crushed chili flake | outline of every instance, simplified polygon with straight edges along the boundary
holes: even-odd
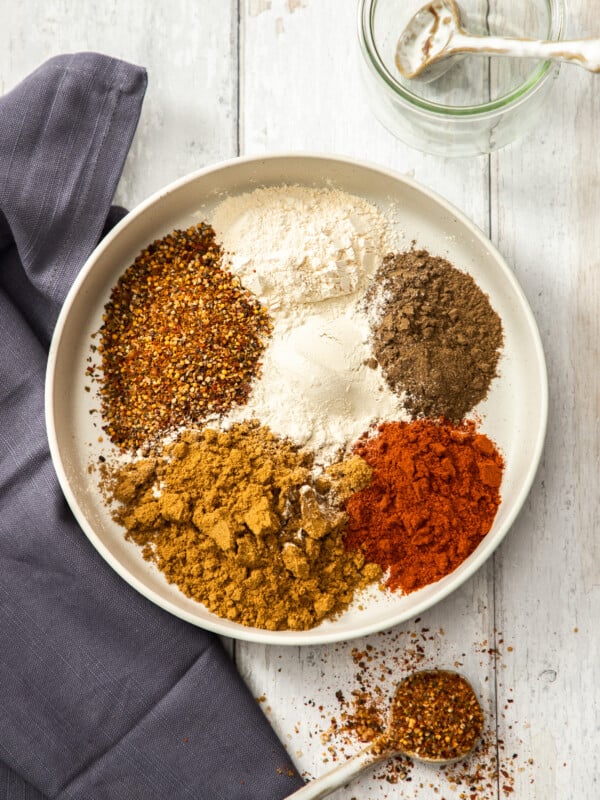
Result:
[[[370,644],[357,647],[354,643],[335,646],[334,659],[348,658],[353,665],[351,684],[341,686],[338,681],[330,687],[332,706],[318,706],[324,711],[319,720],[315,720],[314,740],[318,741],[318,732],[327,731],[327,745],[321,756],[322,762],[339,762],[353,755],[366,744],[374,744],[388,722],[388,714],[398,679],[417,670],[437,668],[440,660],[440,647],[447,649],[443,629],[415,626],[422,620],[418,617],[409,627],[380,633]],[[387,790],[387,785],[404,783],[414,799],[436,796],[443,800],[500,800],[515,796],[517,780],[533,782],[533,759],[515,751],[498,734],[498,724],[508,727],[512,745],[527,746],[518,733],[519,725],[510,724],[505,711],[493,705],[488,698],[485,714],[487,720],[480,740],[470,757],[435,769],[401,755],[383,761],[372,770],[367,780],[378,786],[374,793],[365,795],[392,799],[397,797],[397,789]],[[482,681],[487,683],[490,666],[503,667],[502,659],[513,654],[500,644],[503,640],[501,632],[494,630],[494,639],[498,646],[496,654],[490,653],[489,640],[473,642],[472,649],[480,658],[479,664],[483,672]],[[424,641],[425,648],[417,649],[414,645],[415,637]],[[445,658],[445,663],[451,663],[454,656],[466,656],[455,652]],[[305,706],[316,706],[315,699],[305,698]],[[323,653],[322,660],[325,664],[332,657]],[[432,781],[423,781],[424,776],[432,776]]]
[[[87,374],[98,383],[105,431],[116,445],[123,449],[136,449],[179,427],[202,423],[208,416],[225,414],[233,405],[246,403],[252,379],[260,374],[260,359],[272,327],[267,311],[252,293],[243,287],[237,278],[221,266],[222,252],[211,226],[201,223],[186,230],[176,230],[146,247],[119,279],[105,308],[97,352],[102,362],[88,366]]]
[[[469,682],[460,674],[445,670],[423,670],[410,675],[399,684],[392,702],[389,724],[382,740],[385,749],[400,751],[424,759],[452,761],[462,757],[471,752],[480,738],[483,727],[483,713],[476,696]]]

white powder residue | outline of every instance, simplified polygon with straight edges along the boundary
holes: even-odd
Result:
[[[330,463],[349,448],[377,420],[405,418],[400,398],[387,388],[379,367],[373,368],[367,313],[360,307],[366,286],[394,242],[390,224],[377,208],[363,199],[337,190],[290,186],[274,186],[226,199],[216,209],[210,221],[227,254],[227,265],[268,308],[275,323],[272,338],[264,353],[261,379],[254,383],[248,404],[235,409],[223,420],[225,425],[254,416],[280,436],[289,436],[299,444],[313,449],[318,464]]]

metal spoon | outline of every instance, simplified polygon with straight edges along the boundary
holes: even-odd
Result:
[[[460,54],[479,54],[561,61],[576,64],[592,72],[600,72],[600,39],[585,39],[566,41],[546,41],[511,37],[489,36],[478,36],[467,33],[461,26],[459,9],[454,0],[435,0],[423,6],[411,19],[398,40],[395,57],[396,66],[404,77],[428,82],[436,79],[450,68],[456,60],[448,57]]]
[[[387,731],[361,751],[337,767],[288,796],[287,800],[320,800],[348,783],[361,772],[377,763],[399,755],[408,757],[414,760],[441,766],[463,760],[471,753],[480,740],[483,724],[483,715],[474,691],[466,679],[457,673],[444,670],[423,670],[412,674],[398,684],[393,702]],[[451,706],[446,712],[448,720],[454,715],[463,714],[469,709],[475,712],[467,741],[449,757],[432,757],[423,754],[427,752],[427,742],[415,752],[398,744],[398,724],[412,718],[416,723],[421,716],[426,717],[426,708],[420,709],[413,704],[403,707],[404,696],[416,682],[429,682],[441,679],[445,682],[458,683],[464,691],[465,698],[463,703],[457,696],[448,695],[452,700]]]

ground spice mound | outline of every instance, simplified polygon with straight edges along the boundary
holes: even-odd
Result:
[[[442,421],[421,419],[410,422],[390,422],[380,425],[375,435],[364,437],[353,450],[374,469],[370,485],[348,498],[345,504],[348,520],[345,539],[347,548],[361,550],[368,561],[376,563],[389,572],[387,586],[408,593],[440,579],[454,570],[472,553],[490,529],[500,503],[500,487],[504,463],[502,457],[489,437],[478,432],[474,421],[465,421],[458,426]]]
[[[412,250],[407,252],[388,254],[367,294],[367,303],[379,310],[372,328],[374,354],[392,391],[406,393],[405,407],[414,416],[444,417],[457,422],[486,397],[492,380],[496,375],[503,339],[502,323],[489,300],[470,275],[462,272],[445,259],[433,256],[424,250]]]
[[[108,499],[117,502],[113,518],[127,529],[127,537],[142,546],[145,559],[155,562],[170,582],[215,613],[242,624],[271,630],[308,629],[344,610],[353,599],[354,592],[380,578],[381,569],[367,562],[360,551],[347,552],[342,541],[346,517],[340,505],[349,495],[367,485],[373,472],[363,459],[354,455],[332,466],[315,479],[311,474],[312,454],[275,435],[266,427],[254,421],[233,425],[229,431],[187,431],[159,457],[141,459],[122,466],[104,466],[104,488]]]
[[[272,326],[267,313],[252,293],[242,287],[238,279],[221,267],[222,254],[211,227],[201,223],[186,230],[176,230],[145,248],[118,281],[106,306],[97,349],[102,363],[87,370],[98,382],[105,431],[116,445],[125,449],[135,449],[176,427],[202,422],[208,415],[221,414],[248,399],[251,379],[260,372],[260,359]]]
[[[399,751],[421,758],[448,761],[463,757],[471,751],[480,739],[484,722],[482,709],[470,683],[458,673],[445,670],[427,670],[414,673],[399,684],[392,702],[387,730],[380,741],[384,750]]]

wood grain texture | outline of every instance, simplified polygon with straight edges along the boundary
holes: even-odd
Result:
[[[520,780],[515,788],[517,796],[553,800],[568,797],[600,797],[600,665],[599,631],[600,607],[600,540],[596,532],[600,509],[597,482],[600,451],[599,414],[600,410],[599,355],[600,228],[596,219],[600,205],[600,166],[596,149],[600,109],[596,82],[580,69],[563,67],[554,87],[552,100],[541,124],[522,141],[496,154],[492,161],[492,234],[526,291],[541,331],[548,364],[550,396],[549,426],[543,462],[526,507],[497,556],[496,595],[498,623],[516,647],[501,688],[507,701],[506,687],[513,688],[511,714],[500,727],[500,735],[509,736],[508,721],[516,716],[529,721],[526,743],[535,762],[535,784]],[[597,17],[588,3],[570,2],[570,35],[599,35]]]
[[[119,189],[118,201],[130,207],[164,184],[192,170],[238,154],[295,151],[330,152],[374,162],[409,175],[457,205],[492,238],[520,280],[539,325],[548,360],[550,395],[550,423],[543,461],[527,503],[496,556],[464,586],[417,621],[358,641],[311,648],[282,648],[228,642],[243,675],[300,770],[312,778],[357,746],[326,735],[341,706],[335,692],[349,693],[356,685],[356,651],[371,647],[372,668],[380,671],[385,692],[406,667],[407,652],[442,666],[459,665],[480,692],[493,734],[500,740],[497,751],[520,800],[596,800],[600,795],[600,559],[598,470],[600,458],[599,314],[600,300],[600,179],[597,146],[600,124],[598,79],[576,68],[563,67],[542,121],[531,135],[490,157],[453,160],[423,154],[396,141],[372,116],[359,78],[355,3],[348,0],[119,0],[78,4],[64,0],[23,0],[18,4],[0,3],[0,91],[6,91],[47,57],[63,52],[94,48],[148,67],[149,87],[140,123]],[[465,789],[423,768],[414,771],[411,783],[389,784],[388,775],[377,771],[334,795],[340,800],[401,797],[457,799]],[[570,0],[570,35],[599,34],[595,4]],[[505,799],[502,777],[476,798]]]
[[[243,153],[309,150],[348,155],[378,163],[417,179],[441,193],[465,211],[485,231],[489,217],[488,199],[489,165],[487,157],[466,161],[444,160],[412,150],[392,137],[372,116],[359,75],[356,34],[356,8],[352,2],[309,2],[293,5],[275,0],[256,15],[246,10],[241,19],[241,70],[244,77],[240,97],[240,146]],[[424,628],[439,633],[423,642],[424,661],[449,666],[459,663],[481,693],[490,721],[494,725],[496,701],[492,659],[480,656],[480,642],[494,643],[493,571],[487,568],[441,605],[389,635],[376,636],[338,646],[289,650],[239,643],[235,646],[238,666],[257,696],[265,695],[269,718],[301,770],[312,778],[329,768],[343,753],[339,739],[322,742],[320,735],[328,730],[331,718],[339,714],[338,690],[346,696],[357,686],[353,649],[375,648],[383,670],[388,666],[394,671],[386,686],[403,675],[402,659],[408,642]],[[368,797],[376,800],[391,796],[387,776],[376,772],[335,794],[338,798]],[[423,767],[414,771],[413,782],[433,783],[418,796],[436,796],[450,784]]]
[[[130,208],[159,188],[193,170],[237,154],[237,51],[238,10],[236,2],[193,2],[186,0],[154,0],[150,4],[136,0],[114,1],[33,0],[17,3],[0,2],[0,92],[7,91],[29,72],[49,57],[60,53],[95,50],[142,65],[148,70],[148,86],[141,118],[118,191],[117,202]]]

